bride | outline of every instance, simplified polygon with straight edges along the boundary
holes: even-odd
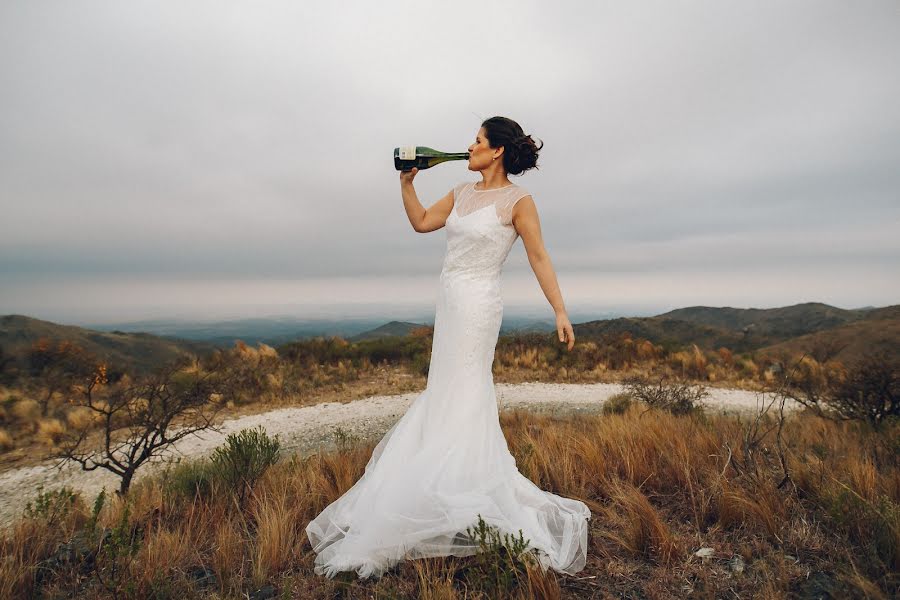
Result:
[[[468,170],[481,172],[481,182],[461,182],[427,210],[421,204],[412,183],[418,169],[400,173],[402,199],[412,227],[420,234],[446,228],[447,247],[439,282],[432,350],[426,388],[377,444],[361,478],[305,527],[316,557],[314,571],[330,578],[342,571],[356,571],[359,578],[378,577],[402,560],[447,555],[466,556],[477,552],[477,543],[465,533],[481,519],[501,532],[518,536],[519,530],[536,553],[542,568],[573,574],[582,569],[586,562],[588,520],[592,514],[583,502],[544,491],[519,472],[501,430],[491,368],[503,312],[500,284],[501,269],[516,238],[521,236],[531,266],[555,314],[559,340],[572,350],[574,335],[548,254],[543,245],[536,206],[528,191],[507,178],[535,167],[539,148],[514,120],[497,116],[484,121],[469,149]]]

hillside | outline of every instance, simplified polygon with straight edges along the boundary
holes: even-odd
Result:
[[[838,351],[837,358],[846,362],[869,349],[882,348],[897,356],[900,345],[900,305],[866,309],[846,310],[819,303],[808,303],[772,309],[747,309],[696,306],[679,309],[651,317],[602,319],[573,324],[577,340],[602,342],[627,332],[633,337],[646,339],[673,351],[694,344],[709,351],[725,347],[736,353],[759,351],[775,353],[813,351],[820,354],[833,348]],[[20,365],[24,365],[24,357],[33,342],[41,338],[70,341],[113,364],[122,366],[137,373],[148,373],[179,356],[187,354],[199,355],[212,351],[223,343],[138,332],[102,331],[50,322],[21,315],[0,316],[0,347],[5,355],[16,357]],[[392,337],[404,337],[423,324],[401,321],[392,321],[345,338],[352,342]],[[552,323],[524,319],[520,321],[511,320],[500,335],[533,331],[547,333],[555,329]],[[232,346],[236,338],[253,345],[259,340],[254,336],[228,336]]]
[[[109,332],[116,330],[130,332],[146,332],[165,337],[206,342],[220,348],[231,348],[237,339],[254,346],[261,342],[273,346],[298,340],[319,337],[339,336],[346,339],[377,327],[383,320],[371,318],[319,319],[309,319],[290,317],[265,317],[207,321],[195,321],[168,319],[154,319],[110,324],[82,325],[90,329]]]
[[[434,324],[421,324],[406,322],[392,321],[386,324],[350,337],[344,337],[349,341],[359,341],[380,338],[390,336],[405,336],[413,329],[425,326],[432,327]],[[525,333],[536,332],[540,333],[551,332],[555,329],[555,323],[548,320],[509,317],[505,317],[500,329],[500,335],[506,335],[514,333]]]
[[[865,353],[883,351],[900,366],[900,306],[891,306],[871,311],[862,319],[837,327],[800,336],[759,349],[763,353],[795,355],[805,351],[818,359],[823,359],[822,353],[834,353],[833,358],[846,364],[852,362]]]
[[[413,330],[424,326],[425,325],[415,323],[396,321],[392,321],[372,330],[366,331],[346,339],[351,342],[375,339],[391,336],[406,336]]]
[[[181,356],[203,354],[214,348],[208,343],[158,336],[146,333],[102,332],[75,326],[64,325],[20,315],[0,315],[0,346],[5,354],[13,356],[22,361],[33,343],[42,338],[58,341],[70,341],[113,365],[119,365],[138,373],[149,373],[162,364]]]
[[[868,309],[847,310],[820,303],[806,303],[771,309],[747,309],[697,306],[678,309],[652,317],[612,319],[586,322],[574,326],[576,338],[597,340],[627,332],[634,337],[644,338],[668,348],[686,347],[693,343],[704,349],[713,350],[723,346],[735,352],[745,352],[764,349],[776,351],[805,348],[825,344],[839,344],[847,347],[839,357],[845,360],[857,355],[871,344],[878,347],[900,347],[900,331],[896,328],[900,320],[900,305]]]
[[[630,333],[632,337],[645,339],[668,348],[676,348],[696,343],[700,348],[715,349],[724,346],[736,351],[745,351],[753,348],[743,334],[716,327],[656,316],[655,317],[623,318],[593,321],[573,325],[576,340],[588,340],[601,341],[606,337]]]
[[[775,338],[780,340],[841,326],[867,317],[868,311],[842,309],[825,304],[812,302],[770,309],[743,309],[727,307],[714,307],[696,306],[677,309],[657,316],[738,332],[744,332],[761,340]]]

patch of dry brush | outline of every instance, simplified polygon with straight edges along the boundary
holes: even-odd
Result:
[[[633,404],[620,413],[564,419],[517,411],[501,414],[503,429],[521,471],[543,489],[586,502],[591,509],[588,564],[577,577],[561,576],[529,566],[500,597],[542,598],[687,597],[896,597],[900,567],[900,427],[892,422],[876,433],[848,422],[831,422],[808,412],[792,416],[784,423],[785,458],[792,485],[778,488],[784,472],[773,451],[774,432],[757,444],[755,476],[736,470],[728,449],[741,449],[748,424],[730,416],[674,415]],[[330,581],[311,572],[314,558],[305,535],[305,524],[359,479],[375,445],[368,444],[281,462],[268,469],[241,511],[228,494],[202,485],[204,469],[187,465],[163,478],[142,480],[130,491],[128,521],[142,536],[137,554],[127,566],[131,597],[240,597],[268,584],[291,598],[380,597],[417,598],[487,598],[466,579],[474,557],[405,561],[378,581],[360,582],[349,575]],[[3,538],[0,568],[0,596],[15,598],[43,593],[48,597],[78,585],[84,597],[108,597],[77,564],[54,562],[55,572],[38,569],[84,525],[89,511],[81,500],[63,515],[22,518]],[[100,526],[113,527],[122,514],[124,500],[114,498],[99,515]]]

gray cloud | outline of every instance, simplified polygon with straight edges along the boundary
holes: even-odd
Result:
[[[0,10],[0,210],[0,314],[40,306],[33,295],[64,279],[107,278],[111,286],[148,278],[234,280],[326,280],[345,277],[420,278],[423,304],[444,253],[444,233],[415,235],[406,219],[389,153],[396,144],[415,143],[453,151],[468,147],[482,118],[508,114],[546,144],[538,169],[516,180],[533,192],[541,216],[544,238],[561,279],[582,282],[569,294],[590,302],[591,276],[600,284],[613,273],[657,274],[617,300],[624,304],[669,296],[673,273],[705,274],[709,280],[686,303],[734,302],[730,280],[760,277],[753,295],[756,303],[805,301],[812,285],[823,300],[879,304],[897,302],[900,226],[900,77],[894,63],[900,49],[900,14],[894,2],[798,2],[743,3],[561,3],[552,7],[531,2],[414,5],[354,3],[327,6],[298,3],[161,5],[154,3],[6,3]],[[458,162],[423,171],[416,179],[420,200],[428,207],[460,180],[478,180]],[[521,245],[515,246],[506,272],[527,281],[530,273]],[[851,297],[835,271],[867,274]],[[541,303],[543,297],[524,291],[513,299]],[[792,274],[774,283],[762,274],[775,270]]]

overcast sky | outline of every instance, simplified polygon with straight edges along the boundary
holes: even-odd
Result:
[[[512,179],[532,192],[566,304],[574,311],[650,313],[691,305],[767,308],[817,300],[846,308],[900,303],[900,2],[890,1],[590,2],[38,2],[19,0],[0,3],[0,314],[19,313],[60,322],[83,323],[170,316],[214,317],[361,313],[376,304],[433,308],[446,241],[445,229],[425,235],[413,232],[404,211],[391,151],[404,143],[464,152],[487,117],[507,115],[544,144],[537,169]],[[503,273],[506,310],[530,309],[553,317],[518,240]],[[414,183],[427,208],[460,181],[482,178],[459,161],[420,172]]]

